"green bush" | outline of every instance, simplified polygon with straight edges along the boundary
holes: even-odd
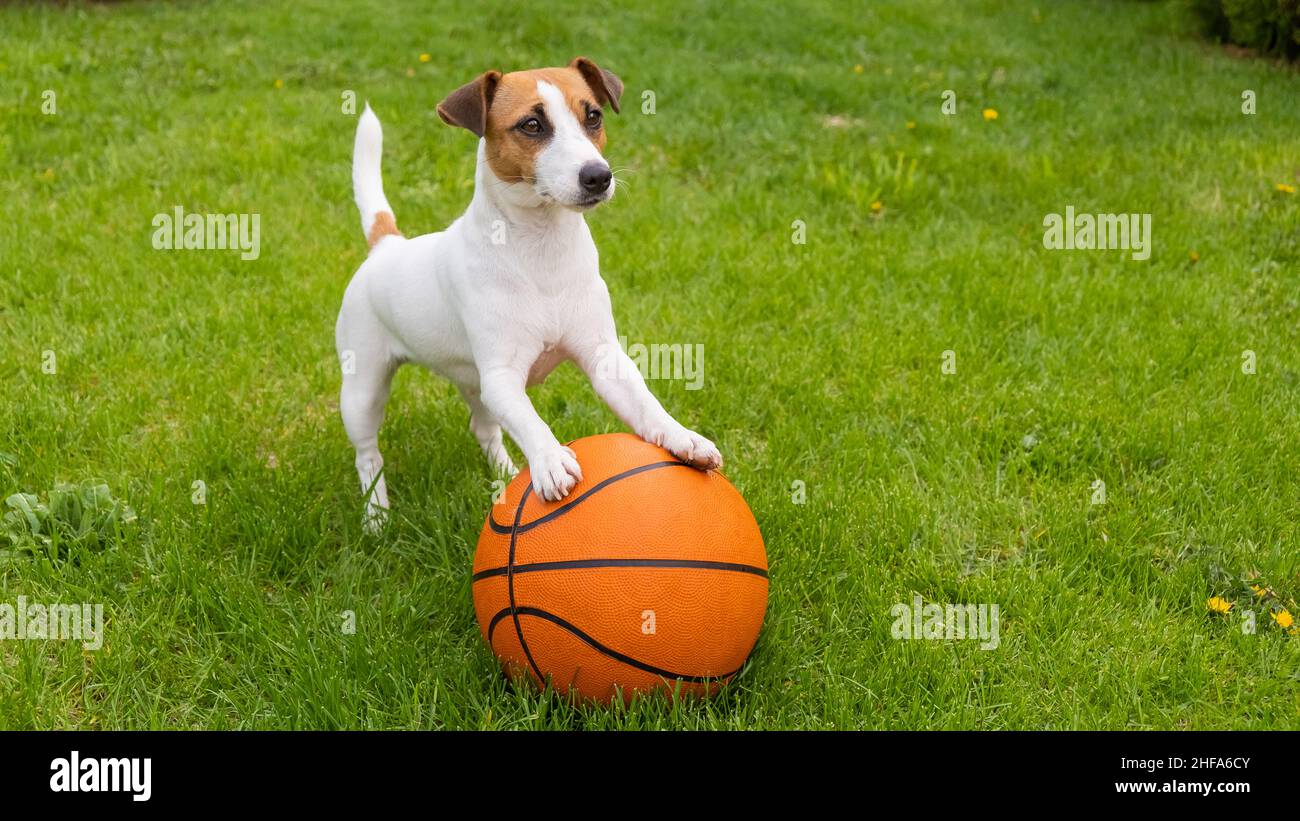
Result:
[[[59,483],[47,493],[45,502],[34,493],[14,493],[4,500],[6,511],[0,521],[0,547],[7,541],[13,550],[0,551],[0,559],[51,548],[60,556],[66,555],[68,548],[76,545],[98,550],[114,542],[122,533],[123,528],[136,521],[136,514],[126,503],[113,497],[107,485],[97,480],[88,480],[76,485]]]
[[[1253,49],[1262,54],[1279,55],[1292,59],[1300,58],[1300,0],[1190,0],[1191,7],[1201,22],[1207,34],[1217,39]]]

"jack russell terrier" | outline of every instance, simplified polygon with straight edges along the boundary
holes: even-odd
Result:
[[[359,120],[353,154],[353,191],[371,251],[346,288],[336,326],[336,343],[343,369],[340,409],[365,495],[367,528],[375,531],[387,516],[388,498],[377,441],[393,374],[402,363],[415,362],[453,381],[470,409],[470,428],[494,470],[512,476],[517,470],[503,444],[502,429],[518,444],[529,464],[533,492],[548,502],[564,498],[583,477],[573,451],[561,444],[531,404],[525,388],[539,383],[563,361],[572,360],[586,373],[599,397],[638,435],[699,469],[717,469],[723,460],[714,443],[677,422],[656,399],[618,342],[608,289],[599,272],[598,254],[583,214],[613,197],[616,181],[602,153],[606,140],[601,109],[607,105],[618,114],[623,85],[618,77],[580,56],[565,67],[502,73],[490,70],[452,93],[436,107],[441,120],[472,132],[478,139],[474,195],[466,211],[443,232],[404,238],[381,186],[381,125],[367,104]]]

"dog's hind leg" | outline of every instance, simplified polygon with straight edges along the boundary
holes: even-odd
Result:
[[[383,460],[378,447],[378,432],[383,421],[393,375],[399,363],[385,352],[375,350],[355,351],[344,349],[340,343],[340,357],[343,367],[343,379],[340,397],[340,410],[345,428],[356,453],[356,465],[363,493],[367,495],[363,524],[368,532],[377,533],[386,521],[389,505],[383,469]]]
[[[502,430],[499,423],[484,406],[477,390],[472,391],[462,388],[461,393],[470,409],[470,428],[495,473],[508,478],[514,476],[518,471],[504,445]]]

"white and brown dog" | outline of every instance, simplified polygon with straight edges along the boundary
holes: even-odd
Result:
[[[389,507],[377,440],[393,374],[402,363],[416,362],[454,382],[470,408],[470,428],[494,469],[510,475],[517,471],[502,442],[502,428],[518,444],[530,466],[532,489],[545,500],[563,499],[581,479],[580,466],[537,413],[525,392],[567,359],[585,371],[599,397],[638,435],[704,470],[719,467],[722,455],[711,441],[679,424],[654,397],[618,343],[607,287],[599,273],[598,254],[583,214],[614,196],[615,180],[602,154],[606,139],[601,108],[619,109],[622,81],[583,57],[564,67],[512,72],[489,71],[449,95],[436,109],[443,120],[478,136],[475,190],[467,211],[444,231],[407,239],[399,233],[380,178],[382,131],[368,105],[358,123],[353,158],[354,194],[371,251],[346,289],[336,327],[336,343],[343,369],[340,408],[366,499],[366,523],[373,530]]]

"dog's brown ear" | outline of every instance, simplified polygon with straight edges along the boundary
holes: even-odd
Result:
[[[482,138],[486,132],[488,112],[501,77],[500,71],[490,70],[453,92],[437,106],[437,112],[441,119],[451,125],[464,128]]]
[[[599,67],[592,61],[584,57],[576,57],[570,64],[571,68],[578,70],[595,94],[599,103],[603,106],[607,104],[612,108],[615,113],[620,113],[620,101],[623,91],[623,83],[615,74]]]

